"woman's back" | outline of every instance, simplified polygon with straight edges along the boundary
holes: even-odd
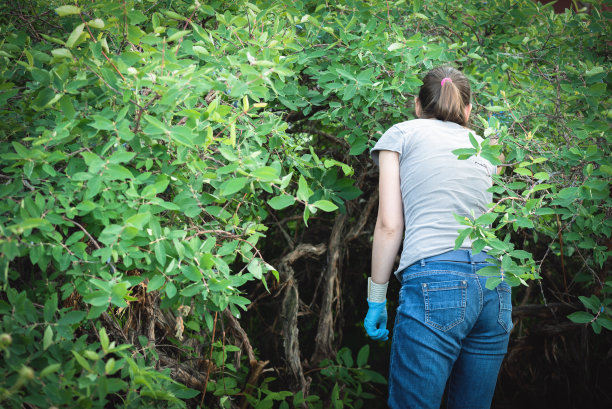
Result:
[[[400,178],[404,215],[405,230],[401,260],[397,271],[401,271],[417,260],[453,250],[459,229],[463,228],[455,218],[454,214],[470,217],[477,217],[486,211],[487,204],[491,202],[492,196],[487,190],[492,184],[491,175],[496,169],[490,162],[475,155],[466,160],[459,160],[452,150],[471,147],[469,136],[473,131],[453,122],[430,119],[417,119],[399,123],[388,130],[381,138],[373,150],[373,160],[378,161],[377,151],[384,150],[398,152],[400,156]],[[467,239],[463,247],[470,248],[471,244]],[[481,138],[474,134],[475,139],[480,142]]]

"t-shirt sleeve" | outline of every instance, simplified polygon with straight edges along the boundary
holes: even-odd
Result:
[[[403,141],[403,135],[399,127],[395,125],[386,131],[375,145],[370,151],[371,157],[376,164],[379,165],[379,151],[386,150],[396,152],[402,155]]]

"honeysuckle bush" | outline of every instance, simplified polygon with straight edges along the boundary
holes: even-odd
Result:
[[[462,69],[470,79],[475,93],[472,129],[487,139],[455,153],[462,159],[477,154],[501,165],[503,172],[496,177],[490,210],[480,218],[458,217],[468,227],[459,234],[458,243],[470,236],[477,251],[488,245],[504,272],[503,279],[514,286],[536,279],[560,284],[558,296],[569,301],[578,297],[586,309],[570,315],[572,321],[590,323],[595,331],[611,329],[610,280],[606,277],[610,240],[610,63],[606,48],[611,28],[599,2],[584,11],[555,15],[551,8],[527,1],[414,2],[348,1],[332,5],[287,1],[211,2],[104,1],[75,3],[48,0],[2,16],[0,52],[1,167],[0,222],[1,348],[4,376],[0,383],[0,401],[8,405],[104,407],[108,403],[128,407],[208,404],[229,407],[242,396],[257,405],[327,405],[331,395],[336,406],[358,407],[374,396],[361,390],[361,383],[385,381],[366,369],[367,353],[360,353],[358,368],[321,371],[309,398],[272,390],[269,378],[255,391],[246,389],[247,364],[240,365],[239,348],[220,339],[218,324],[226,308],[238,318],[252,300],[241,288],[257,280],[266,287],[280,276],[261,249],[280,219],[298,214],[301,222],[284,227],[298,231],[313,223],[325,223],[363,193],[354,181],[372,169],[367,151],[391,124],[412,117],[412,102],[425,71],[446,63]],[[205,375],[204,390],[184,387],[168,369],[157,370],[157,361],[170,352],[155,344],[164,338],[175,347],[172,357],[178,361],[211,357],[198,371]],[[154,322],[164,315],[167,329],[141,327],[132,321],[143,313]],[[484,271],[493,287],[500,281],[498,268]],[[342,351],[341,368],[351,368],[350,352]],[[138,305],[154,305],[154,313],[137,309]],[[547,265],[558,270],[548,277],[542,274]],[[19,23],[26,12],[28,25]]]

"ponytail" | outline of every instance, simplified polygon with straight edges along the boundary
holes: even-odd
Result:
[[[465,76],[459,71],[451,67],[439,67],[430,71],[425,77],[419,93],[419,98],[423,113],[422,117],[439,119],[441,120],[454,122],[464,126],[468,123],[465,113],[465,108],[470,102],[471,94],[469,82]]]

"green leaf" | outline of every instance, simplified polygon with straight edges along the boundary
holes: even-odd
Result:
[[[591,323],[592,328],[595,334],[600,334],[602,329],[601,325],[600,324],[599,320],[595,320],[595,321]]]
[[[93,117],[92,117],[94,121],[93,123],[89,123],[89,127],[90,126],[96,129],[103,130],[113,130],[115,129],[115,125],[113,122],[106,118],[100,115],[93,115]]]
[[[284,194],[286,195],[277,196],[268,200],[267,202],[273,209],[278,210],[285,208],[294,204],[296,200],[295,197],[288,195]]]
[[[535,214],[538,215],[546,215],[555,214],[555,210],[551,208],[539,208],[535,210]]]
[[[531,189],[534,193],[535,192],[542,190],[550,189],[552,186],[551,184],[545,183],[541,183],[536,185]],[[536,211],[537,213],[537,210]]]
[[[149,222],[151,215],[150,213],[139,213],[130,217],[126,220],[125,221],[125,225],[134,227],[138,229],[141,229]]]
[[[603,327],[611,331],[612,331],[612,319],[602,315],[597,320],[598,323]]]
[[[186,266],[181,269],[182,272],[184,276],[185,277],[192,281],[197,282],[201,282],[203,277],[201,272],[198,268],[197,266],[191,265],[190,266]]]
[[[369,346],[370,345],[366,344],[359,351],[357,357],[357,366],[360,368],[366,365],[368,360],[369,354]]]
[[[166,294],[169,298],[173,298],[176,295],[177,291],[175,284],[171,281],[169,281],[166,285],[165,290]]]
[[[203,282],[196,282],[198,283],[193,283],[189,285],[180,291],[180,294],[185,297],[191,297],[197,294],[202,293],[205,288]]]
[[[488,277],[486,281],[485,287],[490,290],[494,290],[503,280],[499,277]]]
[[[302,174],[299,178],[298,185],[297,198],[302,201],[307,202],[309,197],[313,194],[312,190],[308,187],[308,184]]]
[[[80,8],[72,5],[65,5],[59,7],[55,9],[56,13],[61,17],[63,17],[69,15],[79,14],[80,12]]]
[[[102,307],[107,308],[111,297],[110,293],[107,291],[100,290],[98,291],[91,292],[83,296],[83,300],[88,303],[95,307]]]
[[[48,298],[45,302],[43,311],[43,315],[46,322],[52,322],[58,306],[58,298],[56,294],[54,294]]]
[[[263,269],[261,263],[259,259],[253,259],[247,266],[248,271],[257,279],[262,279],[263,275]]]
[[[469,139],[472,146],[477,149],[479,146],[479,145],[473,133],[470,132],[469,135]]]
[[[114,163],[117,164],[122,163],[129,162],[134,158],[136,154],[133,152],[122,151],[118,151],[118,152],[113,153],[109,159],[108,159],[110,163]]]
[[[51,326],[50,325],[45,329],[44,333],[43,342],[43,350],[47,350],[50,345],[52,344],[53,340],[53,331]]]
[[[88,371],[91,371],[91,368],[89,364],[85,358],[77,352],[76,351],[72,351],[73,354],[76,360],[80,365],[80,366]]]
[[[59,325],[72,325],[80,322],[86,316],[86,312],[82,311],[69,311],[56,323]]]
[[[72,59],[73,57],[71,51],[66,48],[59,48],[51,51],[52,55],[57,58],[61,58]]]
[[[515,169],[514,168],[514,172],[521,175],[527,176],[531,176],[533,175],[531,171],[525,168],[520,167]]]
[[[44,378],[56,372],[61,368],[61,364],[60,363],[57,363],[46,366],[40,373],[40,378]]]
[[[41,109],[51,105],[56,98],[57,95],[60,95],[60,99],[62,94],[56,94],[53,90],[49,88],[45,88],[39,92],[37,96],[32,103],[33,106]]]
[[[280,175],[280,171],[276,169],[269,166],[264,166],[253,171],[251,174],[252,177],[260,179],[264,181],[273,181],[278,179]]]
[[[539,172],[534,174],[534,178],[538,179],[539,180],[547,180],[551,177],[545,172]]]
[[[455,249],[459,249],[463,244],[465,240],[468,236],[473,230],[472,228],[469,228],[461,230],[458,236],[455,241]]]
[[[98,18],[91,20],[88,23],[89,26],[98,29],[103,29],[104,27],[104,22],[102,19]]]
[[[168,37],[166,41],[169,43],[180,39],[186,35],[187,34],[191,32],[191,30],[183,30],[175,33]]]
[[[194,134],[191,129],[185,126],[173,126],[170,132],[170,137],[177,142],[183,145],[190,147],[194,146],[193,142]]]
[[[336,210],[339,208],[335,204],[327,200],[319,200],[315,202],[312,205],[326,212],[331,212]]]
[[[475,220],[475,224],[487,226],[493,224],[497,218],[498,214],[493,212],[489,212],[491,213],[485,213],[483,214]]]
[[[510,256],[518,258],[522,260],[528,259],[532,257],[532,254],[526,251],[522,250],[514,250],[510,252]]]
[[[158,274],[153,277],[149,282],[147,288],[147,292],[149,292],[157,290],[163,286],[165,282],[165,276],[161,274]]]
[[[79,24],[72,32],[67,41],[66,42],[66,47],[71,48],[73,48],[75,44],[80,37],[83,33],[84,28],[84,24]]]
[[[236,178],[230,179],[224,182],[221,186],[221,194],[224,196],[229,196],[241,190],[245,186],[248,181],[247,177],[238,177]]]
[[[489,277],[500,277],[501,279],[500,267],[498,266],[485,266],[477,271],[477,274],[482,276]]]
[[[155,128],[157,129],[156,133],[164,133],[169,132],[168,128],[165,124],[155,117],[145,114],[143,117],[147,122]]]
[[[590,297],[580,296],[578,297],[582,304],[589,309],[594,313],[598,312],[601,306],[601,301],[594,295]]]
[[[119,180],[132,179],[133,177],[132,173],[126,168],[122,166],[117,164],[109,163],[106,170],[105,175],[108,175],[110,180]]]
[[[183,20],[183,21],[188,19],[185,17],[171,10],[164,10],[163,13],[169,17],[174,19]]]
[[[367,369],[361,369],[361,371],[365,376],[367,380],[367,381],[382,384],[387,384],[387,382],[385,378],[379,373],[375,371]]]
[[[463,160],[464,160],[476,154],[477,150],[473,148],[460,148],[452,151],[454,155],[458,156],[458,159]]]
[[[481,252],[486,245],[486,241],[482,239],[476,239],[472,244],[472,248],[473,254],[477,254]]]
[[[599,66],[596,66],[591,69],[585,72],[586,77],[596,75],[604,72],[604,68]]]
[[[105,351],[109,348],[110,342],[110,341],[105,328],[103,327],[102,327],[99,332],[100,336],[100,340],[102,349]]]
[[[154,246],[155,257],[158,262],[161,266],[165,265],[166,256],[166,252],[164,244],[161,242],[156,242]]]
[[[593,315],[587,312],[581,311],[577,311],[567,316],[567,318],[573,322],[578,323],[588,323],[592,321],[594,317]]]
[[[599,169],[608,175],[612,176],[612,166],[605,164],[601,164]]]

